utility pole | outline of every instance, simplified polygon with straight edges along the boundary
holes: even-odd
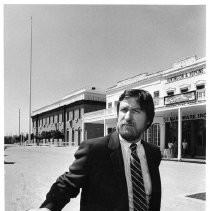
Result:
[[[31,18],[31,38],[30,53],[30,64],[29,79],[29,130],[28,141],[30,144],[31,140],[31,81],[32,65],[32,16]]]

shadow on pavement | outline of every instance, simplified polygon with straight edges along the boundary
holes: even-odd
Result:
[[[10,162],[4,161],[4,164],[15,164],[15,162]]]
[[[206,193],[198,193],[194,194],[185,196],[188,197],[202,200],[206,200]]]

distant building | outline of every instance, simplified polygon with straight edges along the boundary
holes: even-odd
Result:
[[[37,110],[33,111],[32,116],[33,130],[33,134],[36,136],[35,141],[40,144],[73,145],[79,145],[83,138],[93,138],[97,136],[103,136],[103,127],[100,123],[99,125],[95,124],[93,129],[91,124],[87,124],[85,128],[83,126],[82,121],[84,113],[100,110],[106,107],[106,102],[105,92],[92,87],[93,88],[85,88],[78,91],[73,92],[62,99],[50,105],[41,108]],[[90,132],[94,130],[94,133]]]
[[[93,123],[104,125],[102,127],[104,135],[109,133],[116,129],[117,116],[116,107],[119,97],[125,89],[129,89],[133,88],[144,89],[151,93],[153,97],[155,105],[155,116],[153,124],[144,134],[143,139],[156,145],[159,146],[163,154],[169,153],[168,149],[169,143],[173,143],[173,154],[167,155],[173,157],[178,157],[180,160],[182,156],[182,143],[185,139],[188,143],[188,149],[186,157],[205,158],[206,154],[206,98],[205,94],[206,86],[206,59],[193,56],[174,63],[171,68],[150,74],[145,73],[120,81],[115,85],[106,90],[106,109],[85,114],[83,123],[84,125]]]

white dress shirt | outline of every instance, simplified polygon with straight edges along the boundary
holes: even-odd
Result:
[[[129,211],[133,211],[134,210],[133,201],[132,182],[131,178],[130,165],[130,160],[131,152],[130,147],[131,143],[130,143],[125,140],[120,136],[120,141],[122,152],[124,162],[124,166],[126,179],[128,191],[129,205]],[[152,185],[147,162],[144,148],[142,144],[141,145],[141,140],[136,143],[137,145],[137,153],[140,160],[141,167],[144,184],[145,187],[146,197],[149,204],[149,202],[152,190]]]

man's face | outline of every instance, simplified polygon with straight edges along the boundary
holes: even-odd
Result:
[[[143,133],[146,129],[148,123],[145,111],[142,111],[137,100],[137,98],[133,97],[129,97],[120,102],[117,127],[119,133],[122,137],[123,138],[129,142],[136,142],[136,141]]]

